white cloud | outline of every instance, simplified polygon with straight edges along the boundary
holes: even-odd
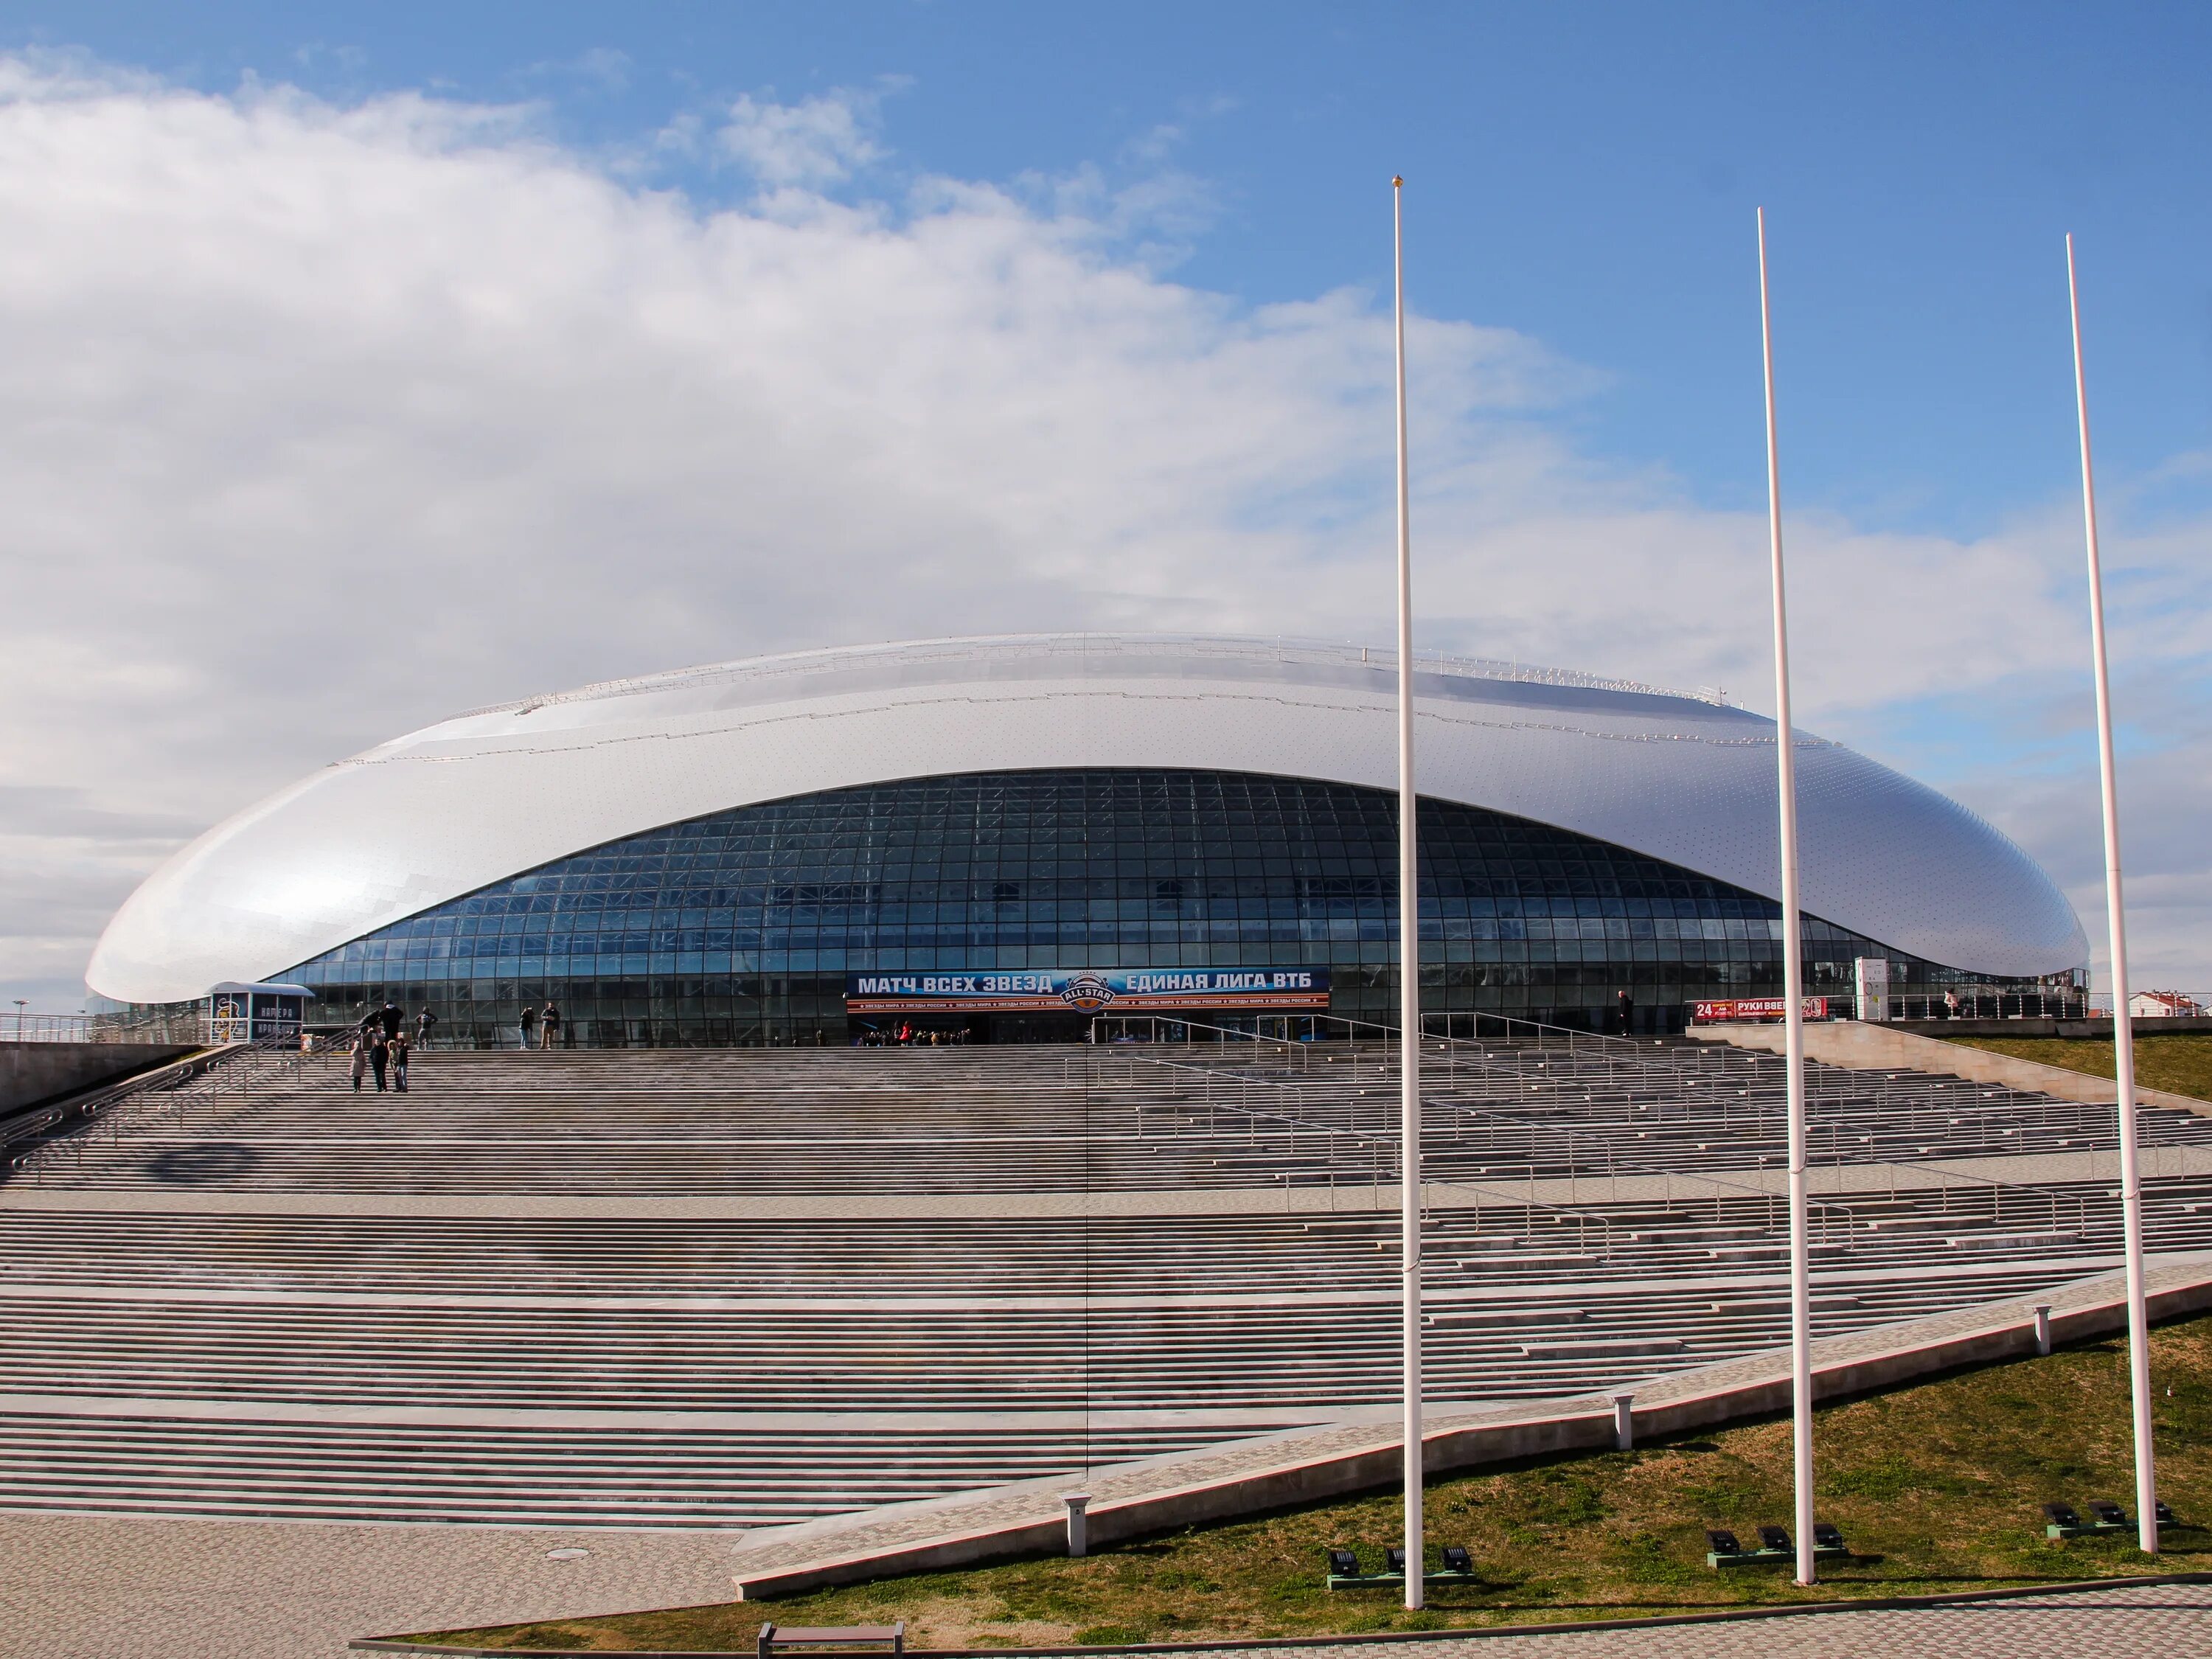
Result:
[[[1131,625],[1386,638],[1390,604],[1389,330],[1374,295],[1345,291],[1257,308],[1160,276],[1141,192],[922,179],[895,201],[834,202],[819,193],[882,156],[867,97],[741,102],[726,137],[773,198],[717,212],[629,182],[545,139],[531,112],[394,96],[338,107],[283,89],[218,98],[88,68],[0,58],[0,691],[10,710],[0,782],[78,791],[90,807],[205,823],[314,765],[460,708],[586,680],[766,650],[938,632]],[[1672,482],[1578,455],[1559,415],[1603,379],[1506,330],[1419,319],[1413,330],[1419,587],[1429,642],[1764,697],[1764,523],[1702,507]],[[1910,761],[1925,744],[1897,711],[1985,688],[2080,684],[2079,557],[2062,507],[2028,503],[2021,523],[1971,544],[1793,522],[1801,707],[1807,722]],[[19,889],[61,896],[0,926],[0,979],[47,981],[161,845],[90,822],[13,842]],[[2202,585],[2124,605],[2123,647],[2139,660],[2204,651]],[[2154,580],[2181,585],[2201,536],[2189,529],[2112,549]],[[1990,768],[1954,768],[2001,822],[2058,823]],[[2185,888],[2203,864],[2181,836],[2168,873]],[[1188,226],[1188,185],[1162,188]],[[2036,850],[2078,848],[2079,825]]]
[[[870,93],[842,88],[789,105],[742,95],[731,107],[717,137],[720,148],[769,188],[817,189],[842,182],[886,154],[872,135],[878,115],[878,98]]]

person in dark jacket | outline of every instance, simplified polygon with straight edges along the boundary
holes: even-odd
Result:
[[[390,1043],[390,1051],[394,1087],[397,1092],[408,1092],[408,1067],[410,1051],[410,1041],[403,1030]]]
[[[421,1011],[417,1018],[416,1047],[425,1047],[428,1045],[432,1031],[439,1018],[427,1005]]]
[[[377,1017],[387,1045],[392,1039],[398,1035],[404,1020],[404,1011],[395,1003],[387,1001],[379,1012]]]
[[[520,1046],[526,1050],[533,1047],[536,1032],[537,1010],[533,1006],[526,1005],[520,1012]]]
[[[1624,988],[1618,993],[1617,1000],[1620,1034],[1625,1036],[1632,1035],[1634,1028],[1634,1006],[1631,993]]]
[[[386,1091],[387,1085],[387,1071],[391,1056],[390,1046],[380,1032],[371,1038],[370,1061],[374,1078],[375,1087],[378,1091]]]
[[[556,1003],[549,1000],[544,1009],[540,1019],[542,1048],[551,1048],[559,1047],[562,1017]]]

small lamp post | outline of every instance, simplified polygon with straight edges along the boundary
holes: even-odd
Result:
[[[1087,1508],[1091,1498],[1088,1492],[1068,1492],[1061,1494],[1066,1514],[1066,1553],[1069,1557],[1079,1559],[1087,1555]]]

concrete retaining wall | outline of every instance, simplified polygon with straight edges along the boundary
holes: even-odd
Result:
[[[0,1117],[148,1070],[195,1051],[196,1045],[29,1042],[0,1042]]]
[[[1875,1070],[1908,1070],[1953,1075],[2091,1104],[2116,1104],[2118,1087],[2112,1079],[1917,1035],[1890,1024],[1844,1021],[1818,1021],[1804,1024],[1805,1051],[1808,1059],[1839,1066]],[[1693,1027],[1688,1035],[1698,1040],[1722,1042],[1778,1054],[1784,1049],[1784,1028],[1779,1024],[1728,1024]],[[2212,1115],[2212,1104],[2187,1096],[2137,1087],[2137,1103]],[[2161,1026],[2179,1022],[2145,1021],[2138,1024]],[[2000,1035],[2022,1035],[2014,1029]]]

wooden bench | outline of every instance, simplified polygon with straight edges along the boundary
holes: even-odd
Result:
[[[771,1659],[778,1649],[804,1647],[848,1648],[866,1644],[887,1644],[892,1655],[903,1655],[905,1627],[902,1620],[889,1626],[862,1626],[825,1627],[780,1626],[770,1621],[761,1626],[757,1638],[757,1659]]]

